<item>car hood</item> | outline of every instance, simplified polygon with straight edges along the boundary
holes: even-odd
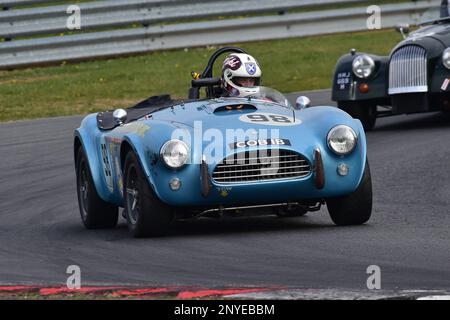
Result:
[[[440,56],[444,49],[450,46],[450,24],[438,24],[434,25],[426,26],[410,34],[406,39],[402,41],[394,48],[393,52],[400,47],[412,44],[421,46],[426,49],[429,58],[434,58]]]
[[[231,127],[248,127],[249,122],[241,121],[249,115],[262,114],[267,113],[289,118],[294,122],[294,110],[289,108],[278,105],[270,102],[264,103],[253,101],[249,101],[241,99],[227,99],[225,100],[208,100],[179,105],[156,112],[151,117],[156,120],[180,123],[193,128],[198,122],[202,122],[203,127],[207,129],[209,128],[224,129]],[[260,121],[260,125],[267,125],[264,121]],[[255,118],[255,122],[249,124],[256,124],[258,119]],[[259,120],[265,120],[263,117]]]
[[[353,127],[358,134],[360,126],[357,121],[344,112],[334,107],[315,107],[299,110],[295,110],[271,103],[251,102],[243,103],[243,100],[231,100],[221,101],[214,100],[190,103],[159,111],[152,114],[152,121],[169,123],[176,129],[184,128],[192,135],[200,130],[203,137],[203,145],[208,144],[218,133],[224,137],[228,134],[235,134],[235,137],[241,137],[244,131],[244,139],[264,139],[277,138],[289,140],[293,147],[303,148],[326,143],[326,135],[333,126],[341,124]],[[240,110],[235,107],[241,105],[245,105]],[[228,146],[228,153],[232,149]],[[229,106],[231,110],[225,108]]]

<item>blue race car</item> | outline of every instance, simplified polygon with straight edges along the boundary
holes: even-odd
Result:
[[[127,221],[131,234],[136,237],[164,235],[176,219],[229,215],[238,216],[246,214],[275,214],[282,217],[300,216],[309,211],[316,211],[326,204],[332,220],[336,225],[351,225],[362,224],[369,220],[372,209],[372,183],[366,152],[366,138],[361,122],[337,108],[325,106],[310,107],[310,101],[305,97],[299,97],[293,107],[281,93],[269,88],[259,87],[256,93],[245,98],[220,96],[221,79],[213,77],[214,62],[223,52],[244,53],[241,48],[227,47],[215,51],[203,73],[193,81],[188,100],[173,100],[167,95],[151,97],[128,109],[120,109],[88,115],[75,131],[74,147],[78,200],[82,221],[87,229],[115,227],[117,223],[119,206],[124,208],[123,214]],[[204,88],[207,98],[199,98]]]

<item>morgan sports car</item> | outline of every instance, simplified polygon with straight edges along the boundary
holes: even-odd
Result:
[[[396,29],[403,35],[404,40],[394,47],[389,56],[378,56],[357,51],[353,49],[338,60],[332,86],[332,100],[336,101],[339,107],[354,117],[360,119],[365,129],[370,130],[374,127],[377,117],[435,111],[450,111],[450,21],[447,0],[444,0],[440,10],[440,15],[434,10],[430,10],[424,14],[428,19],[421,24],[419,29],[408,36],[409,25],[397,25]],[[440,17],[439,19],[429,20],[430,17]]]
[[[174,221],[194,218],[269,214],[284,217],[300,216],[310,211],[316,211],[326,204],[332,220],[336,225],[359,225],[369,220],[372,209],[372,188],[370,171],[366,151],[366,138],[361,122],[335,107],[322,106],[312,107],[308,97],[298,97],[296,105],[291,105],[281,92],[257,85],[256,93],[244,98],[222,95],[220,77],[213,77],[214,63],[222,53],[245,53],[242,49],[235,47],[224,47],[213,53],[204,71],[193,79],[188,98],[184,100],[174,100],[168,95],[151,97],[127,109],[120,109],[92,114],[85,117],[74,135],[74,153],[78,199],[81,218],[86,228],[111,228],[117,225],[119,208],[124,208],[122,213],[133,237],[165,235]]]

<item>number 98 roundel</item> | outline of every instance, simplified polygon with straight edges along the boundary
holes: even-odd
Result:
[[[289,116],[269,113],[263,113],[257,112],[259,113],[253,113],[242,115],[239,118],[240,121],[248,123],[264,125],[279,126],[289,126],[298,125],[302,123],[300,119],[295,119]]]

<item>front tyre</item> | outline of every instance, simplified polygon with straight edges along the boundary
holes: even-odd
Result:
[[[377,111],[377,107],[375,103],[368,101],[345,101],[341,102],[338,102],[338,108],[346,112],[354,118],[359,119],[363,126],[365,131],[370,131],[374,128],[376,121]]]
[[[77,191],[80,214],[84,225],[88,229],[112,228],[116,226],[118,221],[118,209],[117,207],[102,200],[96,190],[84,151],[82,147],[80,147],[77,152],[76,165]]]
[[[150,237],[161,236],[167,233],[171,224],[174,219],[174,214],[170,207],[160,201],[151,189],[147,180],[144,172],[135,154],[130,151],[125,158],[124,183],[125,214],[127,221],[129,230],[133,237]]]
[[[369,163],[366,161],[364,173],[361,181],[357,189],[351,194],[336,198],[328,199],[327,202],[327,207],[331,218],[335,224],[339,226],[354,225],[358,225],[363,224],[369,220],[372,212],[372,187]]]

